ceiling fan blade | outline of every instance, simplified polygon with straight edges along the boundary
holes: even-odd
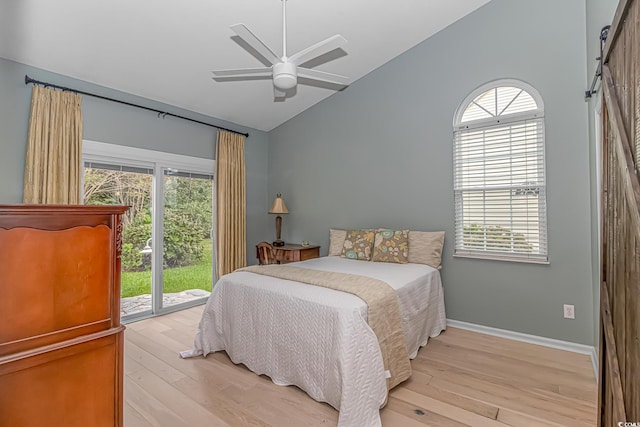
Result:
[[[272,69],[267,67],[262,68],[248,69],[238,69],[222,70],[212,71],[215,77],[213,78],[220,78],[243,77],[257,77],[272,76]]]
[[[298,77],[302,77],[324,82],[326,82],[344,86],[348,86],[350,83],[350,79],[344,76],[316,70],[312,69],[299,67],[297,70]]]
[[[243,24],[236,24],[230,27],[233,31],[254,49],[261,55],[271,63],[276,64],[282,62],[281,58],[280,58],[267,46],[254,34]]]
[[[335,35],[318,43],[295,54],[288,58],[289,62],[292,62],[297,65],[303,64],[326,53],[343,46],[348,41],[340,35]]]

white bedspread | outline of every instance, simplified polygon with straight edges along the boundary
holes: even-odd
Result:
[[[381,426],[379,410],[385,401],[387,393],[384,369],[377,338],[366,322],[367,310],[366,304],[356,296],[326,288],[245,272],[235,272],[222,277],[216,284],[205,308],[195,339],[194,350],[182,352],[183,357],[206,355],[211,352],[225,350],[234,363],[242,363],[255,373],[268,375],[274,383],[281,385],[295,385],[306,391],[315,400],[328,403],[340,411],[338,426]],[[301,267],[363,275],[383,280],[396,290],[410,358],[414,358],[420,346],[425,345],[429,337],[437,336],[446,326],[443,291],[439,271],[426,265],[366,262],[331,256],[304,261],[292,264]]]

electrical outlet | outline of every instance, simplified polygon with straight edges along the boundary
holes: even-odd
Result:
[[[564,304],[563,309],[564,307],[564,318],[571,319],[575,319],[575,310],[574,305],[572,305]]]

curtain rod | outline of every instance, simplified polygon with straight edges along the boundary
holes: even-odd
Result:
[[[41,85],[45,87],[50,87],[66,91],[89,96],[122,104],[158,113],[158,117],[162,116],[163,118],[169,116],[189,121],[223,130],[248,137],[249,134],[229,129],[186,117],[144,106],[116,99],[95,94],[74,89],[49,83],[36,80],[31,78],[27,75],[25,75],[25,86],[31,83],[34,84]]]

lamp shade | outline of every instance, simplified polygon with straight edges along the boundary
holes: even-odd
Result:
[[[286,206],[284,201],[281,196],[281,193],[278,193],[275,199],[274,198],[273,204],[270,210],[269,209],[269,213],[274,214],[287,214],[288,210]]]

